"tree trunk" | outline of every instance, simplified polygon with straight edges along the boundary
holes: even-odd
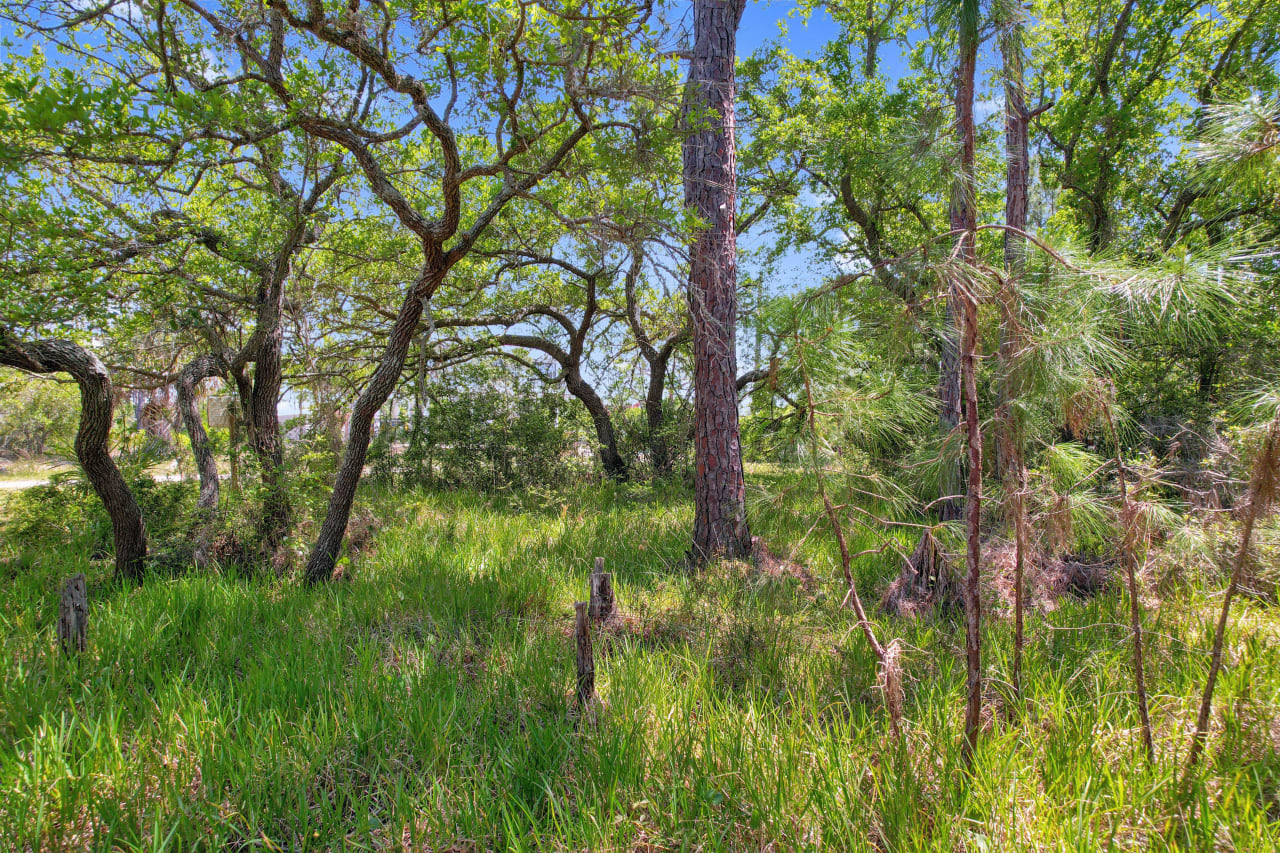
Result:
[[[966,579],[964,593],[966,621],[966,683],[967,693],[963,755],[967,764],[971,764],[979,732],[982,697],[980,624],[981,610],[979,591],[981,551],[982,443],[977,396],[977,300],[966,273],[953,277],[948,295],[948,313],[958,310],[957,318],[961,323],[959,355],[967,451],[968,485],[965,504],[966,536]],[[951,203],[950,223],[959,240],[959,257],[967,266],[976,263],[976,204],[974,90],[978,41],[978,0],[962,0],[959,19],[959,55],[956,71],[956,121],[960,147],[960,165]]]
[[[751,553],[751,537],[746,518],[744,473],[741,454],[736,385],[736,250],[735,219],[736,189],[734,121],[736,32],[745,0],[694,0],[694,43],[684,107],[687,134],[682,145],[686,204],[703,222],[691,245],[689,295],[693,331],[695,404],[695,521],[690,557],[695,564],[717,557],[738,557]]]
[[[179,374],[177,396],[179,409],[190,440],[192,452],[198,468],[200,480],[200,490],[196,508],[205,511],[216,509],[219,496],[219,477],[216,461],[210,449],[207,434],[195,402],[195,389],[204,379],[226,376],[229,369],[226,358],[216,355],[202,355],[192,360]]]
[[[259,526],[259,534],[267,554],[276,557],[290,528],[291,507],[284,480],[283,442],[279,424],[278,405],[282,384],[283,312],[284,290],[292,248],[286,248],[269,268],[259,298],[258,326],[249,418],[253,424],[251,442],[260,467],[260,475],[263,488],[263,508]]]
[[[251,414],[252,408],[252,382],[245,372],[247,360],[235,362],[231,365],[231,374],[236,386],[237,394],[239,401],[239,411],[243,418],[247,439],[252,446],[253,442],[254,424]]]
[[[617,447],[616,433],[607,407],[592,386],[585,381],[577,370],[573,368],[565,376],[566,389],[583,403],[592,419],[599,444],[599,455],[606,475],[616,482],[625,482],[629,476],[627,463],[620,454]]]
[[[668,357],[660,356],[649,361],[650,376],[645,402],[647,441],[654,476],[661,477],[669,476],[673,469],[674,462],[666,430],[664,403],[666,378],[669,361]]]
[[[4,330],[0,330],[0,364],[40,374],[66,372],[75,379],[81,391],[81,417],[74,445],[76,455],[92,487],[101,500],[112,522],[117,577],[140,581],[143,572],[147,548],[147,537],[139,507],[110,454],[108,439],[113,417],[114,397],[109,373],[99,358],[71,341],[61,340],[44,340],[26,344],[14,340]]]
[[[939,427],[945,436],[954,437],[963,417],[961,369],[961,361],[957,337],[963,318],[964,308],[953,288],[946,297],[944,327],[939,337]],[[943,454],[955,457],[950,461],[944,459],[940,467],[941,474],[939,486],[942,499],[938,502],[939,518],[943,521],[954,521],[962,517],[962,504],[959,495],[963,491],[964,475],[963,461],[949,440],[944,443]]]
[[[424,310],[424,304],[447,273],[448,266],[442,261],[425,268],[416,286],[405,296],[378,365],[356,402],[350,420],[346,448],[337,475],[324,520],[308,560],[305,572],[306,582],[317,583],[329,580],[332,576],[367,455],[372,421],[398,382]]]
[[[1006,187],[1005,222],[1009,229],[1004,232],[1004,256],[1005,278],[1000,289],[999,300],[1002,312],[999,345],[999,359],[1001,372],[999,421],[1003,426],[997,450],[997,464],[1004,478],[1008,500],[1008,511],[1014,527],[1014,610],[1015,632],[1011,679],[1016,699],[1022,700],[1021,672],[1024,641],[1023,599],[1024,569],[1027,541],[1024,498],[1027,487],[1027,473],[1023,457],[1021,428],[1012,407],[1021,393],[1016,361],[1023,344],[1018,285],[1025,269],[1025,240],[1019,232],[1026,231],[1029,193],[1029,160],[1028,127],[1030,118],[1025,101],[1022,20],[1007,21],[1000,42],[1005,77]]]

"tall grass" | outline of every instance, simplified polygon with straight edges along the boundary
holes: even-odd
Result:
[[[19,552],[10,542],[0,565],[0,828],[0,849],[191,850],[1047,850],[1274,849],[1280,845],[1280,614],[1260,603],[1243,607],[1219,688],[1221,714],[1200,782],[1187,795],[1175,784],[1205,669],[1214,589],[1189,589],[1146,613],[1156,762],[1144,762],[1131,698],[1125,603],[1114,590],[1028,619],[1024,687],[1031,711],[1006,717],[1001,711],[1012,644],[1010,625],[995,618],[984,625],[989,711],[971,775],[961,769],[964,627],[959,617],[880,622],[906,645],[906,727],[902,741],[891,739],[876,682],[876,661],[840,604],[845,585],[809,491],[754,504],[753,527],[770,547],[806,566],[812,579],[727,563],[692,577],[682,569],[692,510],[686,494],[676,487],[604,486],[544,495],[374,494],[367,497],[384,523],[370,549],[354,557],[346,582],[311,591],[291,582],[212,572],[152,578],[138,588],[111,585],[109,565],[73,548]],[[596,555],[606,558],[628,626],[597,637],[597,689],[605,704],[596,725],[576,728],[569,712],[573,688],[572,601],[583,598]],[[59,582],[77,570],[89,574],[91,602],[89,652],[76,660],[58,653],[54,633]],[[899,572],[887,551],[858,561],[858,582],[874,593]]]

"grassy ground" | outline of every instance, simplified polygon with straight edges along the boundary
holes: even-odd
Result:
[[[109,565],[68,547],[18,555],[11,542],[0,568],[0,849],[240,850],[1047,850],[1276,849],[1280,844],[1280,646],[1280,612],[1244,603],[1218,694],[1219,716],[1204,778],[1184,794],[1175,785],[1203,676],[1214,589],[1184,591],[1151,611],[1149,678],[1159,757],[1154,767],[1142,760],[1131,693],[1125,603],[1115,591],[1029,619],[1026,713],[1003,713],[1010,624],[988,619],[984,639],[992,711],[971,776],[959,764],[963,680],[961,619],[876,620],[881,635],[905,642],[907,732],[901,742],[890,739],[872,657],[840,601],[844,592],[823,530],[812,532],[811,496],[754,504],[753,525],[773,551],[795,553],[812,581],[729,563],[692,577],[680,569],[692,508],[681,489],[636,487],[488,498],[469,494],[404,494],[367,497],[385,523],[339,584],[314,591],[283,581],[196,572],[125,589],[109,583]],[[597,686],[604,703],[596,725],[574,727],[570,617],[597,554],[613,572],[627,627],[597,638]],[[54,651],[58,584],[75,570],[88,573],[91,600],[89,652],[76,661]],[[891,557],[872,556],[857,565],[870,601],[898,571]]]
[[[67,461],[43,457],[33,459],[16,459],[12,460],[0,459],[0,483],[14,482],[18,483],[46,481],[51,475],[73,469],[73,465]]]

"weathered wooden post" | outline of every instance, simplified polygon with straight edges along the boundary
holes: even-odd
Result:
[[[595,670],[590,630],[590,620],[588,610],[588,602],[575,602],[575,627],[577,682],[577,703],[579,711],[586,714],[591,714],[596,700],[595,691]]]
[[[610,574],[604,571],[604,559],[600,557],[595,557],[595,569],[590,578],[590,592],[589,613],[592,621],[601,622],[611,617],[614,613],[615,599]]]
[[[83,653],[87,648],[86,638],[88,605],[86,579],[84,573],[78,573],[66,581],[61,594],[57,634],[61,645],[65,654]]]

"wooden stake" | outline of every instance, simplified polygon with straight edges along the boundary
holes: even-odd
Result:
[[[588,602],[575,602],[575,628],[577,683],[577,704],[580,711],[590,713],[596,700],[595,691],[595,670],[590,630],[590,620],[588,610]]]
[[[65,654],[83,653],[87,646],[86,638],[88,605],[86,579],[84,573],[78,573],[66,581],[61,594],[57,634],[61,645]]]
[[[614,615],[615,599],[610,573],[604,572],[604,559],[596,556],[595,563],[595,569],[590,578],[590,590],[589,613],[592,622],[601,622]]]

